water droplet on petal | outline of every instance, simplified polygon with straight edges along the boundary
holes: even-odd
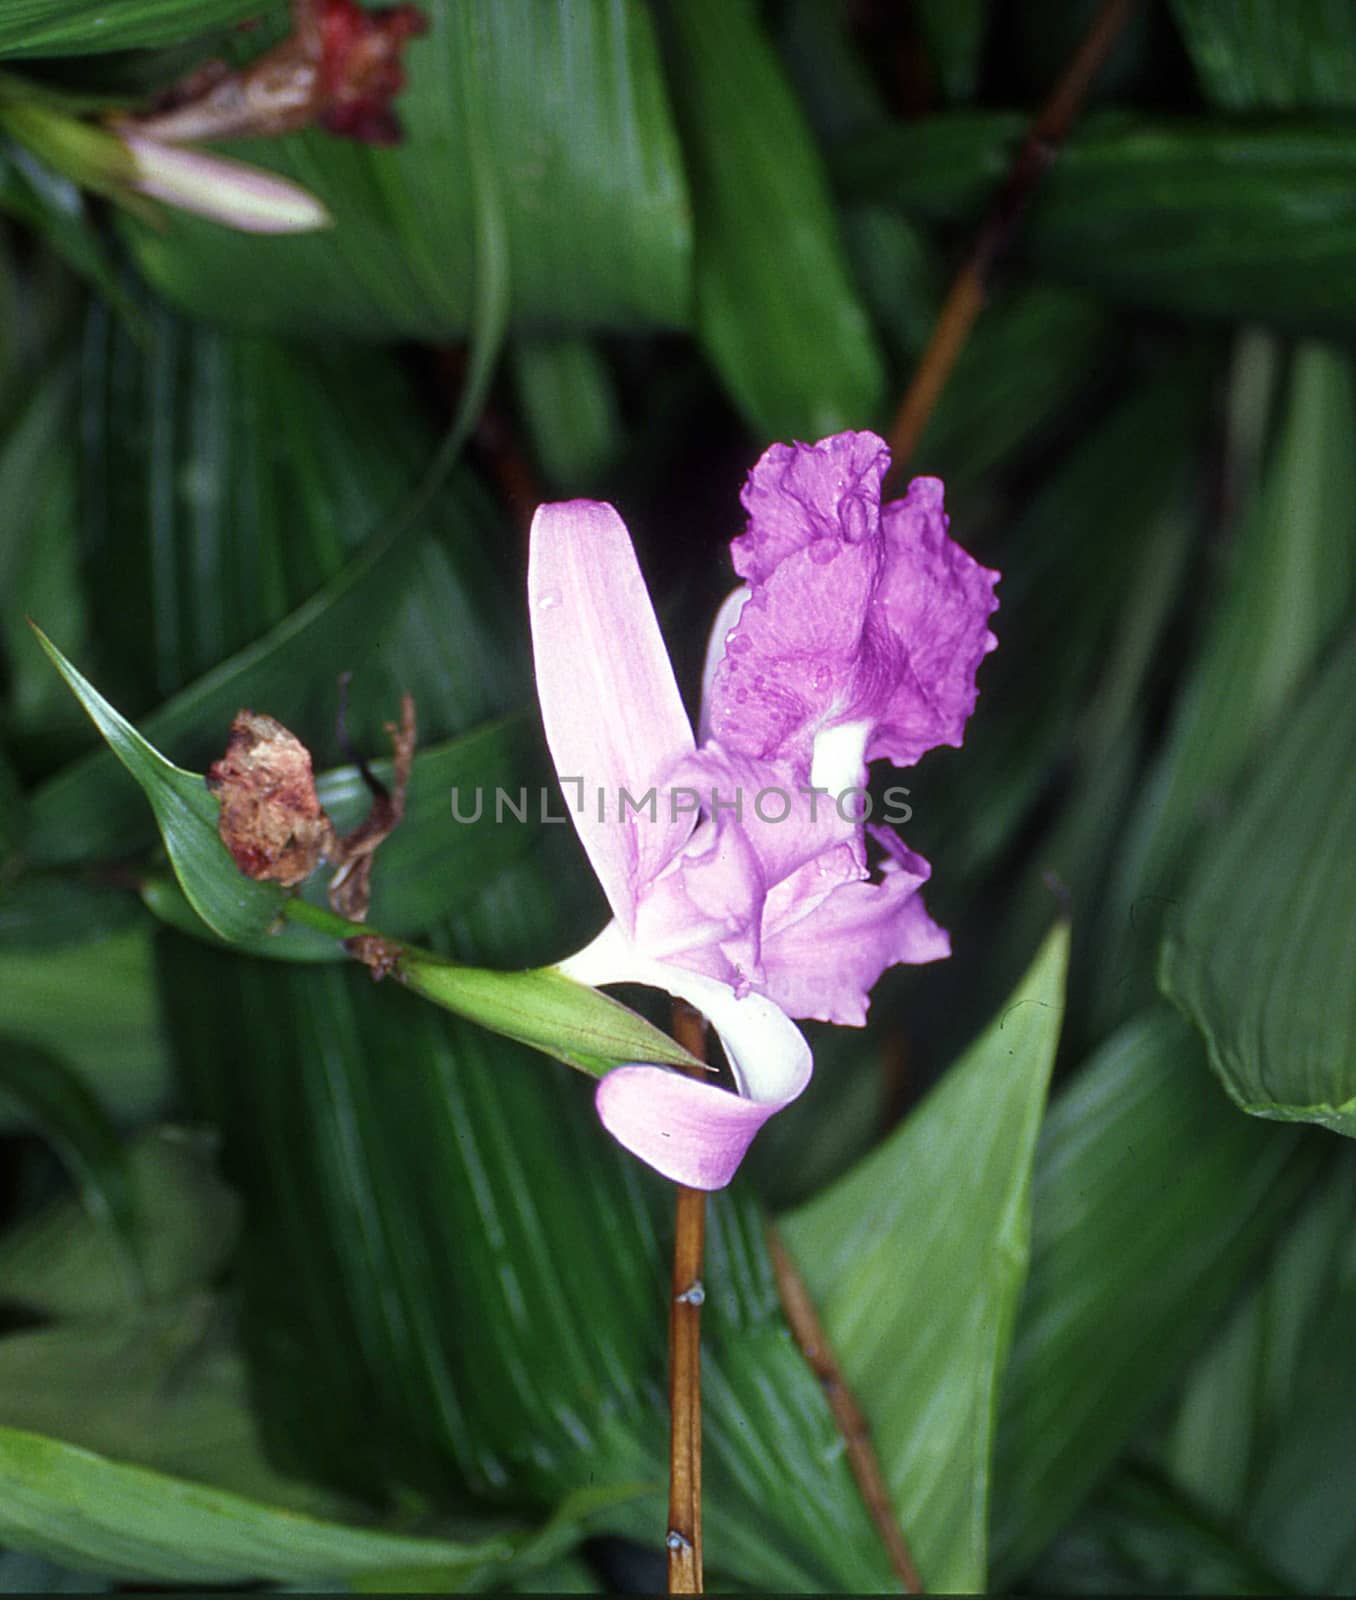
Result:
[[[538,599],[538,605],[541,610],[549,610],[558,607],[561,602],[561,595],[558,590],[552,589],[543,592]]]

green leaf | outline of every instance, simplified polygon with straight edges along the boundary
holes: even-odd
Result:
[[[132,1208],[136,1221],[140,1277],[128,1277],[126,1257],[113,1235],[73,1197],[63,1198],[7,1232],[0,1244],[0,1300],[54,1318],[122,1318],[146,1306],[174,1301],[210,1283],[225,1265],[237,1235],[238,1203],[215,1169],[210,1136],[166,1127],[146,1134],[127,1148],[125,1159]]]
[[[131,1258],[135,1256],[137,1221],[124,1148],[108,1114],[80,1077],[50,1053],[9,1038],[0,1038],[0,1093],[23,1112],[25,1122],[53,1145],[76,1184],[85,1207]]]
[[[785,1220],[784,1229],[846,1376],[867,1414],[897,1514],[929,1592],[982,1591],[985,1587],[990,1463],[997,1394],[1028,1259],[1031,1167],[1061,1020],[1069,933],[1062,926],[1051,933],[1036,961],[999,1016],[898,1131],[833,1187]]]
[[[277,921],[286,896],[278,886],[249,880],[237,867],[218,836],[219,802],[208,790],[202,776],[174,767],[125,720],[63,656],[55,645],[35,626],[39,641],[121,763],[140,786],[150,803],[178,881],[196,913],[220,936],[227,941],[255,937]]]
[[[819,154],[752,5],[745,0],[689,0],[664,10],[666,52],[679,122],[693,176],[696,237],[696,311],[698,336],[750,427],[772,438],[813,438],[872,423],[883,400],[884,372],[866,315],[850,277]]]
[[[260,0],[119,0],[112,6],[105,0],[9,0],[0,21],[0,54],[38,56],[116,51],[168,44],[201,37],[206,32],[260,14]]]
[[[248,963],[178,940],[166,946],[166,989],[178,1051],[194,1106],[220,1123],[248,1205],[241,1283],[260,1403],[278,1459],[368,1495],[412,1481],[443,1500],[461,1491],[500,1494],[503,1485],[548,1506],[579,1485],[650,1485],[650,1493],[608,1512],[607,1529],[657,1543],[663,1534],[666,1427],[663,1385],[672,1189],[614,1146],[599,1126],[588,1094],[570,1074],[533,1072],[523,1051],[377,985],[345,983],[337,972]],[[745,1196],[727,1195],[710,1206],[704,1330],[708,1566],[757,1587],[880,1590],[889,1570],[848,1470],[820,1387],[787,1335],[761,1239],[761,1218]],[[497,932],[550,915],[539,886],[493,906]],[[494,1340],[467,1339],[471,1326],[494,1326]],[[223,1018],[238,1019],[230,1043],[221,1036]],[[469,925],[477,940],[491,913]]]
[[[1356,15],[1350,7],[1325,0],[1252,0],[1241,6],[1234,0],[1170,0],[1171,8],[1206,94],[1217,105],[1234,110],[1345,108],[1356,106]]]
[[[1356,431],[1356,395],[1349,358],[1327,347],[1306,344],[1296,354],[1277,436],[1258,492],[1246,497],[1249,509],[1196,661],[1182,682],[1165,741],[1148,773],[1110,893],[1108,934],[1117,952],[1106,968],[1116,974],[1117,992],[1103,995],[1104,1011],[1146,996],[1150,964],[1141,955],[1155,949],[1165,916],[1181,898],[1187,868],[1204,832],[1227,814],[1227,795],[1246,763],[1280,727],[1285,706],[1348,616],[1356,590],[1356,469],[1349,444]],[[1137,986],[1124,982],[1138,955],[1146,980]]]
[[[538,338],[516,340],[510,350],[513,378],[524,421],[537,458],[551,487],[570,494],[596,485],[602,473],[617,461],[623,442],[618,396],[606,363],[592,344],[579,338]]]
[[[31,925],[19,927],[16,939],[0,947],[0,991],[4,996],[4,1024],[7,1034],[60,1057],[116,1120],[125,1125],[143,1121],[168,1094],[169,1065],[162,1037],[149,938],[145,929],[111,933],[108,927],[90,917],[70,933],[97,941],[49,949],[30,939]],[[71,898],[77,919],[89,908],[64,884],[48,890],[64,904]],[[4,926],[11,898],[0,899],[0,926]],[[13,1125],[7,1117],[0,1126]]]
[[[643,1061],[692,1066],[693,1058],[673,1040],[616,1001],[553,970],[505,973],[444,961],[424,953],[408,955],[400,965],[399,976],[407,988],[458,1015],[600,1078],[618,1064]]]
[[[117,1462],[57,1440],[10,1428],[0,1428],[0,1539],[12,1547],[83,1569],[125,1579],[175,1584],[226,1584],[258,1579],[318,1587],[392,1567],[429,1567],[454,1572],[460,1585],[474,1587],[513,1557],[516,1541],[505,1534],[470,1543],[390,1533],[323,1520],[168,1475]]]
[[[395,103],[406,137],[396,150],[374,150],[314,129],[292,137],[234,144],[242,159],[283,172],[318,196],[337,220],[324,239],[247,237],[176,215],[163,231],[127,224],[142,271],[167,297],[196,316],[258,331],[330,337],[460,339],[484,320],[480,298],[487,273],[509,282],[514,329],[552,333],[594,327],[672,326],[688,319],[691,244],[688,199],[647,8],[587,0],[562,11],[527,0],[425,0],[430,31],[406,50],[407,85]]]
[[[190,329],[159,310],[149,351],[105,315],[95,314],[85,340],[83,537],[95,642],[103,654],[91,672],[158,747],[201,769],[222,751],[232,716],[245,704],[267,711],[298,732],[332,725],[337,675],[354,671],[348,727],[375,755],[386,743],[379,730],[407,690],[415,695],[423,737],[436,737],[522,703],[526,693],[514,635],[503,625],[507,595],[497,569],[499,518],[469,476],[461,472],[429,500],[442,472],[433,437],[393,363],[369,352],[318,352]],[[153,836],[145,809],[106,751],[74,763],[43,784],[34,796],[30,861],[48,863],[127,853]]]
[[[1356,944],[1356,856],[1349,847],[1356,820],[1356,726],[1350,712],[1356,689],[1356,633],[1349,633],[1340,651],[1301,700],[1258,766],[1235,811],[1205,846],[1163,944],[1159,983],[1204,1034],[1211,1064],[1237,1105],[1259,1117],[1310,1121],[1356,1137],[1356,972],[1350,956]]]
[[[992,1541],[995,1584],[1012,1583],[1066,1521],[1155,1409],[1243,1283],[1254,1263],[1287,1225],[1293,1205],[1322,1169],[1322,1147],[1291,1130],[1268,1129],[1235,1114],[1210,1080],[1193,1033],[1164,1008],[1133,1019],[1094,1054],[1052,1104],[1040,1139],[1034,1184],[1032,1264],[1001,1401],[994,1469]]]
[[[1042,183],[1021,231],[1019,247],[1043,275],[1114,299],[1195,316],[1258,320],[1292,329],[1345,334],[1356,324],[1356,184],[1356,156],[1345,120],[1329,118],[1159,120],[1142,114],[1103,113],[1073,136]],[[1006,171],[1025,124],[1007,112],[963,112],[861,133],[834,153],[840,191],[852,201],[893,201],[912,215],[976,225]]]

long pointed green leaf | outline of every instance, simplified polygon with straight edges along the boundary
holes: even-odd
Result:
[[[1164,1007],[1134,1019],[1099,1049],[1053,1104],[1042,1132],[1034,1182],[1032,1266],[1002,1397],[994,1474],[993,1554],[995,1582],[1007,1584],[1021,1573],[1091,1490],[1156,1407],[1266,1247],[1279,1236],[1298,1197],[1321,1169],[1322,1149],[1293,1130],[1271,1129],[1238,1116],[1208,1077],[1195,1036]]]
[[[196,913],[226,941],[256,937],[279,919],[285,897],[279,886],[252,881],[240,872],[218,836],[219,803],[207,789],[203,777],[173,766],[120,715],[35,626],[39,642],[81,703],[119,761],[143,791],[152,808],[178,881]]]
[[[1311,1121],[1356,1138],[1356,854],[1350,845],[1356,828],[1356,717],[1356,632],[1352,635],[1296,708],[1288,727],[1263,755],[1235,813],[1207,844],[1164,941],[1159,979],[1165,991],[1202,1030],[1212,1066],[1237,1104],[1256,1115],[1288,1121]]]
[[[997,1394],[1028,1259],[1031,1166],[1063,1011],[1069,932],[1058,927],[999,1016],[894,1136],[821,1196],[786,1219],[784,1229],[848,1380],[867,1413],[896,1511],[929,1592],[980,1592],[985,1586],[990,1463]]]

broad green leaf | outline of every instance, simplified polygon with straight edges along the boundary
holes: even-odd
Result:
[[[41,1434],[129,1465],[141,1466],[301,1512],[335,1517],[346,1510],[333,1494],[274,1472],[264,1457],[249,1399],[246,1370],[230,1335],[230,1312],[204,1292],[178,1302],[125,1315],[63,1322],[0,1337],[0,1427]]]
[[[1283,725],[1284,708],[1349,614],[1356,591],[1356,394],[1349,358],[1328,347],[1306,344],[1297,353],[1275,444],[1256,496],[1252,497],[1223,588],[1192,670],[1183,680],[1166,739],[1148,775],[1110,895],[1111,936],[1120,940],[1112,966],[1121,976],[1139,952],[1154,946],[1168,910],[1180,900],[1190,855],[1206,828],[1226,814],[1226,796],[1239,774]],[[1115,1001],[1123,1009],[1137,991],[1122,983]]]
[[[278,3],[273,0],[201,0],[59,0],[9,0],[0,19],[0,54],[40,56],[126,50],[199,38],[206,32],[256,16]]]
[[[1295,1202],[1322,1169],[1323,1146],[1293,1130],[1270,1129],[1237,1115],[1211,1081],[1194,1034],[1164,1008],[1133,1019],[1101,1047],[1053,1102],[1042,1131],[1034,1178],[1032,1263],[1001,1400],[994,1472],[992,1536],[994,1583],[1007,1585],[1028,1567],[1158,1406],[1266,1249],[1285,1229]]]
[[[466,1488],[495,1494],[506,1483],[545,1506],[576,1487],[648,1484],[651,1492],[606,1514],[605,1527],[660,1546],[667,1433],[663,1388],[672,1189],[616,1148],[599,1127],[587,1091],[568,1074],[534,1072],[520,1049],[396,995],[391,985],[345,984],[338,973],[247,963],[180,941],[165,946],[166,991],[192,1103],[223,1125],[231,1166],[247,1197],[241,1287],[262,1412],[280,1462],[370,1495],[399,1480],[444,1498]],[[738,1581],[780,1589],[881,1589],[889,1571],[846,1465],[819,1386],[784,1330],[756,1209],[734,1194],[714,1201],[710,1212],[704,1329],[708,1567]],[[539,888],[493,907],[497,934],[550,915]],[[222,1017],[239,1018],[236,1040],[222,1041]],[[468,1339],[467,1328],[494,1326],[494,1340]],[[478,944],[485,914],[466,931]]]
[[[73,1197],[62,1198],[8,1232],[0,1242],[0,1301],[59,1319],[124,1318],[143,1306],[172,1302],[210,1284],[225,1264],[237,1234],[238,1204],[216,1171],[208,1135],[165,1127],[143,1135],[126,1150],[127,1174],[137,1233],[140,1279],[128,1277],[127,1261],[115,1238]]]
[[[406,135],[396,150],[373,150],[316,130],[282,139],[239,142],[240,158],[283,172],[317,195],[337,220],[323,238],[248,238],[190,218],[172,217],[163,231],[128,225],[143,273],[171,300],[198,317],[285,335],[460,340],[483,320],[482,293],[487,272],[509,281],[514,329],[552,333],[594,327],[672,326],[688,320],[691,245],[688,199],[648,9],[587,0],[562,10],[526,0],[424,0],[430,31],[406,49],[407,85],[395,104]]]
[[[281,916],[285,895],[277,885],[252,881],[239,870],[218,836],[219,801],[208,790],[202,776],[174,767],[125,720],[71,664],[42,632],[37,630],[39,641],[123,766],[142,789],[152,809],[180,885],[195,911],[220,937],[229,941],[257,937]]]
[[[1142,1469],[1122,1468],[1040,1559],[1030,1581],[1039,1593],[1172,1595],[1193,1594],[1281,1595],[1290,1592],[1286,1581],[1251,1548],[1243,1536],[1213,1520],[1207,1511],[1171,1485]]]
[[[12,1038],[0,1037],[0,1092],[11,1106],[18,1106],[27,1127],[39,1133],[54,1147],[76,1184],[86,1209],[115,1241],[129,1264],[135,1259],[137,1219],[124,1146],[104,1107],[79,1076],[52,1054]]]
[[[694,183],[696,316],[698,337],[750,426],[772,438],[812,438],[873,422],[883,398],[884,373],[873,335],[849,272],[818,152],[753,6],[745,0],[688,0],[663,12],[666,51],[678,119]]]
[[[1171,0],[1171,8],[1206,94],[1216,105],[1237,110],[1263,109],[1298,110],[1326,107],[1350,109],[1356,104],[1356,13],[1348,6],[1328,0],[1249,0],[1241,5],[1235,0]]]
[[[516,339],[510,349],[510,363],[523,422],[550,487],[569,494],[597,484],[601,474],[616,462],[624,442],[615,385],[603,357],[593,345],[582,338]]]
[[[464,472],[428,502],[438,471],[434,439],[397,368],[377,353],[316,352],[191,329],[158,310],[149,352],[105,316],[95,314],[85,342],[83,534],[98,659],[91,673],[160,748],[201,770],[223,750],[233,714],[245,704],[270,713],[303,736],[332,727],[338,674],[354,671],[348,728],[367,753],[379,755],[386,743],[380,724],[395,715],[403,691],[415,694],[424,739],[459,730],[525,699],[517,649],[504,621],[506,592],[497,571],[497,515]],[[38,863],[128,853],[151,837],[144,807],[106,752],[75,763],[39,787],[29,857]]]
[[[1320,1326],[1342,1288],[1349,1265],[1351,1230],[1356,1211],[1356,1150],[1344,1148],[1324,1183],[1314,1191],[1279,1240],[1262,1275],[1189,1371],[1162,1449],[1162,1462],[1173,1479],[1224,1526],[1249,1530],[1253,1498],[1278,1444],[1290,1434],[1298,1394],[1307,1384],[1317,1357],[1321,1362]]]
[[[81,189],[67,177],[53,171],[20,144],[0,140],[0,207],[42,237],[70,267],[97,286],[111,303],[127,307],[126,296]]]
[[[849,1383],[866,1411],[897,1515],[929,1592],[979,1592],[985,1588],[990,1465],[998,1390],[1028,1260],[1031,1166],[1062,1016],[1069,932],[1058,927],[1001,1014],[894,1135],[825,1193],[787,1218],[783,1228]]]
[[[88,933],[97,941],[43,949],[41,939],[30,943],[31,922],[18,928],[15,940],[9,943],[6,919],[10,898],[0,899],[0,925],[7,937],[0,951],[0,993],[3,997],[4,1027],[7,1034],[60,1057],[120,1124],[135,1124],[151,1114],[168,1093],[169,1066],[162,1038],[150,943],[145,928],[115,933],[91,918],[87,926],[66,930],[76,940]],[[64,884],[48,890],[64,904],[73,897],[78,917],[84,905]]]
[[[1311,116],[1272,122],[1219,118],[1166,121],[1143,115],[1101,113],[1072,136],[1042,183],[1022,228],[1018,247],[1042,274],[1114,299],[1199,317],[1252,318],[1291,329],[1345,334],[1356,322],[1356,204],[1352,198],[1356,157],[1345,121]],[[962,112],[861,133],[833,153],[841,194],[856,202],[894,201],[912,215],[977,224],[1007,169],[1025,124],[1007,112]]]
[[[424,1566],[455,1573],[464,1587],[478,1587],[514,1557],[516,1538],[502,1535],[467,1543],[386,1532],[324,1520],[175,1477],[109,1459],[61,1441],[0,1426],[0,1538],[10,1547],[83,1569],[125,1579],[174,1584],[229,1584],[256,1579],[320,1587],[388,1568]]]
[[[1205,845],[1164,939],[1159,983],[1205,1036],[1210,1062],[1236,1104],[1255,1115],[1287,1121],[1310,1121],[1356,1137],[1356,856],[1349,847],[1356,816],[1356,724],[1350,712],[1356,691],[1356,633],[1351,634],[1262,752],[1237,807]]]
[[[1273,1564],[1303,1593],[1349,1593],[1356,1584],[1356,1561],[1344,1508],[1346,1474],[1356,1440],[1356,1370],[1351,1357],[1356,1330],[1356,1285],[1348,1239],[1347,1257],[1336,1277],[1334,1300],[1308,1345],[1294,1395],[1278,1437],[1260,1468],[1246,1526],[1257,1547],[1267,1552]]]

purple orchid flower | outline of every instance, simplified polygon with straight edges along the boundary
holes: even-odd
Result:
[[[750,585],[721,611],[708,665],[709,723],[717,735],[695,742],[627,530],[612,506],[583,501],[541,506],[532,524],[529,587],[538,690],[547,737],[563,788],[577,786],[572,818],[614,915],[600,935],[559,969],[586,984],[636,982],[657,987],[701,1009],[721,1036],[739,1093],[641,1062],[616,1068],[598,1086],[601,1121],[625,1147],[674,1180],[707,1190],[727,1184],[762,1123],[800,1094],[811,1077],[811,1052],[793,1016],[862,1025],[871,986],[887,966],[948,955],[948,936],[930,920],[918,891],[931,870],[885,829],[869,830],[886,856],[873,880],[861,816],[840,804],[843,793],[861,792],[867,752],[893,756],[959,737],[974,698],[973,671],[987,647],[993,577],[947,540],[938,484],[918,479],[902,509],[878,507],[885,446],[869,434],[768,451],[749,481],[750,531],[735,544],[737,564]],[[843,579],[829,596],[821,575],[845,556]],[[784,488],[774,493],[769,470],[782,470]]]

